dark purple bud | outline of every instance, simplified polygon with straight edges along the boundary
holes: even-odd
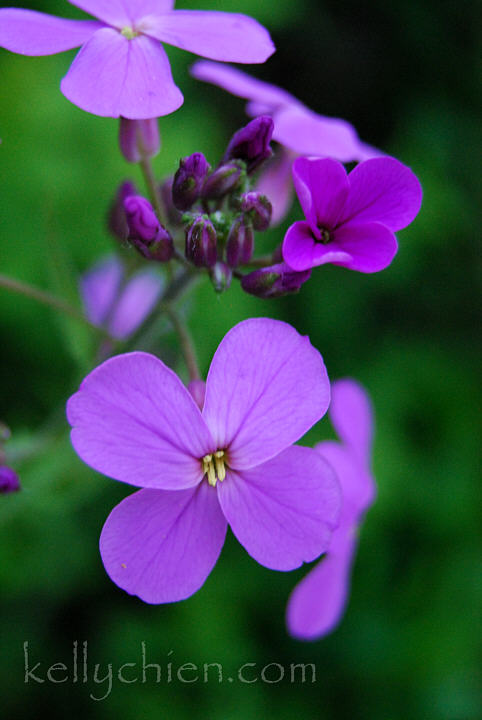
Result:
[[[252,172],[260,165],[272,155],[270,143],[274,128],[273,119],[268,116],[260,116],[253,120],[244,127],[234,134],[228,146],[224,159],[226,161],[232,159],[240,159],[246,162],[248,174]]]
[[[110,206],[108,217],[108,226],[111,233],[122,241],[127,239],[129,232],[124,206],[124,202],[126,198],[132,195],[136,195],[137,190],[134,184],[130,181],[124,181],[119,187],[115,197]]]
[[[250,222],[246,220],[243,216],[239,216],[234,221],[229,231],[226,248],[226,256],[228,265],[233,268],[247,263],[251,260],[254,249],[254,234],[253,227]]]
[[[18,476],[10,467],[6,466],[0,466],[0,494],[6,494],[20,490],[20,484]]]
[[[232,277],[232,270],[226,263],[219,261],[211,268],[211,278],[214,288],[217,293],[221,293],[230,288]]]
[[[152,157],[158,154],[161,145],[158,122],[157,118],[141,120],[132,120],[121,117],[119,129],[119,143],[121,151],[127,161],[133,163],[138,163],[143,157]]]
[[[267,230],[271,222],[272,210],[272,206],[267,196],[257,192],[254,191],[243,194],[241,198],[241,208],[242,212],[248,215],[252,223],[255,230],[262,231]]]
[[[199,199],[204,182],[210,168],[210,166],[202,153],[194,153],[180,161],[179,168],[174,177],[172,188],[172,197],[174,205],[179,211],[186,211],[190,209],[195,202]]]
[[[185,257],[198,267],[211,267],[216,263],[217,257],[217,235],[214,226],[207,215],[198,215],[193,221],[186,231],[186,240]]]
[[[202,194],[205,199],[220,199],[234,190],[240,182],[241,176],[243,171],[240,165],[233,161],[222,165],[207,177],[203,189]]]
[[[162,262],[167,262],[172,258],[174,251],[173,240],[168,230],[161,225],[150,202],[142,196],[135,195],[125,198],[124,205],[129,231],[128,239],[146,259]]]
[[[273,298],[298,292],[303,283],[307,281],[311,274],[311,269],[301,272],[296,272],[284,263],[281,263],[257,270],[243,277],[241,281],[242,288],[247,292],[261,298]]]
[[[201,411],[203,410],[204,403],[206,390],[206,383],[199,379],[197,380],[193,380],[188,384],[187,388],[193,398]]]

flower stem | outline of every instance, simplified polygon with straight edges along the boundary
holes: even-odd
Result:
[[[165,310],[179,338],[183,354],[189,374],[190,381],[199,380],[200,376],[193,339],[186,324],[178,313],[169,305],[166,305]]]

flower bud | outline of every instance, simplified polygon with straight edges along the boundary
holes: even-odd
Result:
[[[143,157],[152,157],[158,154],[161,145],[158,122],[157,118],[138,120],[132,120],[121,117],[119,129],[119,143],[121,151],[127,161],[133,163],[138,163]]]
[[[254,249],[254,232],[251,223],[242,216],[238,216],[234,221],[229,231],[226,248],[226,256],[228,265],[232,268],[248,263],[252,257]]]
[[[124,200],[131,195],[136,195],[137,190],[134,184],[130,181],[125,181],[119,186],[114,199],[111,204],[108,215],[108,228],[113,235],[122,241],[126,240],[129,234],[129,230],[124,207]]]
[[[172,197],[174,205],[178,210],[183,211],[190,209],[200,196],[204,181],[210,168],[210,166],[202,153],[194,153],[180,161],[179,168],[174,177],[172,188]]]
[[[225,154],[224,161],[232,159],[240,159],[246,161],[248,174],[252,172],[267,159],[272,155],[270,143],[274,128],[274,124],[272,118],[268,116],[261,116],[256,118],[234,134],[228,146]]]
[[[217,257],[217,235],[214,226],[207,215],[198,215],[193,221],[186,231],[186,238],[185,257],[198,267],[211,267],[216,263]]]
[[[20,490],[20,484],[18,476],[10,467],[6,466],[0,466],[0,494],[6,494]]]
[[[298,292],[302,284],[308,280],[311,274],[311,270],[300,272],[296,272],[283,262],[279,264],[257,270],[244,276],[241,281],[242,288],[247,292],[261,298],[273,298]]]
[[[167,262],[172,258],[174,251],[173,240],[168,230],[161,225],[149,201],[141,196],[136,195],[125,198],[124,205],[129,231],[128,239],[146,259],[162,262]]]
[[[217,293],[221,293],[229,289],[232,278],[232,269],[225,263],[219,260],[212,268],[210,274],[214,289]]]
[[[268,229],[271,221],[272,211],[272,207],[271,203],[267,197],[258,192],[253,191],[244,194],[241,198],[241,208],[242,212],[248,215],[255,230],[264,231]]]
[[[243,170],[240,164],[234,161],[222,165],[209,175],[205,181],[202,193],[204,199],[220,199],[234,190],[240,183]]]

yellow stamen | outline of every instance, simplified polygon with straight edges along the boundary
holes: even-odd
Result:
[[[134,28],[129,27],[125,27],[120,31],[123,36],[127,39],[130,40],[135,38],[141,34],[133,29]]]
[[[224,451],[220,450],[215,453],[214,457],[216,472],[218,479],[222,482],[226,476],[226,472],[224,462]]]
[[[226,471],[224,461],[225,454],[223,450],[219,450],[212,454],[205,455],[202,459],[202,466],[203,472],[207,477],[208,483],[213,487],[215,487],[218,480],[221,482],[226,478]]]

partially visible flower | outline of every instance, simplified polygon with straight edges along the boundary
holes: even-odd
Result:
[[[274,46],[267,31],[253,19],[244,15],[214,11],[172,10],[175,0],[69,0],[75,5],[98,18],[98,22],[91,20],[69,20],[29,10],[6,8],[0,10],[0,45],[10,51],[26,55],[49,55],[82,46],[61,84],[63,94],[82,109],[97,115],[133,119],[151,119],[174,112],[183,103],[183,96],[173,81],[169,60],[160,41],[208,58],[225,62],[262,63],[274,52]]]
[[[135,163],[139,163],[143,157],[153,157],[157,155],[160,149],[161,144],[158,119],[154,118],[141,120],[131,120],[121,117],[119,128],[119,143],[122,154],[128,162]]]
[[[109,209],[108,220],[108,226],[111,233],[116,237],[122,241],[128,240],[129,230],[124,206],[124,202],[127,197],[137,194],[137,190],[132,181],[126,180],[119,187]]]
[[[284,296],[284,295],[297,293],[301,287],[311,277],[311,270],[300,272],[295,271],[283,262],[258,269],[242,277],[241,284],[244,291],[261,298],[269,299]]]
[[[307,221],[296,222],[288,229],[283,242],[283,258],[294,270],[301,271],[327,263],[331,263],[367,273],[380,271],[390,264],[398,249],[397,242],[394,232],[405,227],[413,221],[420,209],[422,198],[422,190],[416,175],[407,167],[392,157],[370,159],[359,164],[348,175],[341,163],[331,159],[298,158],[293,165],[294,186]]]
[[[366,511],[374,501],[376,491],[373,477],[370,470],[373,423],[371,403],[364,389],[353,380],[345,379],[333,383],[330,417],[342,443],[330,441],[320,443],[315,449],[327,460],[337,473],[342,489],[342,510],[339,527],[334,532],[326,555],[293,590],[287,606],[287,627],[292,636],[305,640],[314,640],[332,631],[340,621],[346,607],[349,591],[351,567],[356,549],[358,528]]]
[[[7,466],[3,465],[0,468],[0,494],[6,494],[14,492],[20,490],[20,482],[17,473],[11,468]]]
[[[151,312],[160,298],[163,286],[163,281],[159,275],[150,269],[139,271],[124,283],[124,269],[122,263],[114,254],[101,260],[82,276],[80,283],[80,291],[86,316],[94,325],[105,328],[114,338],[123,340],[127,338],[141,325]]]
[[[202,153],[197,152],[185,158],[181,159],[179,167],[174,177],[172,187],[172,198],[175,208],[181,211],[188,211],[199,198],[210,166],[205,157]]]
[[[217,349],[208,374],[202,412],[180,379],[155,356],[139,352],[112,357],[88,375],[67,404],[67,415],[72,428],[72,445],[85,463],[115,479],[144,488],[123,500],[111,513],[101,533],[100,550],[105,567],[112,580],[123,589],[149,603],[177,602],[199,590],[218,559],[229,523],[235,536],[256,561],[271,569],[288,571],[314,559],[327,549],[332,532],[337,525],[340,501],[338,484],[331,468],[315,450],[292,445],[325,413],[329,402],[329,382],[321,355],[289,325],[265,317],[243,321],[228,332]]]
[[[246,163],[248,174],[257,169],[260,165],[272,156],[272,152],[270,144],[273,132],[273,121],[269,116],[261,116],[256,118],[235,133],[229,143],[224,158],[224,162],[237,159],[242,160]]]

